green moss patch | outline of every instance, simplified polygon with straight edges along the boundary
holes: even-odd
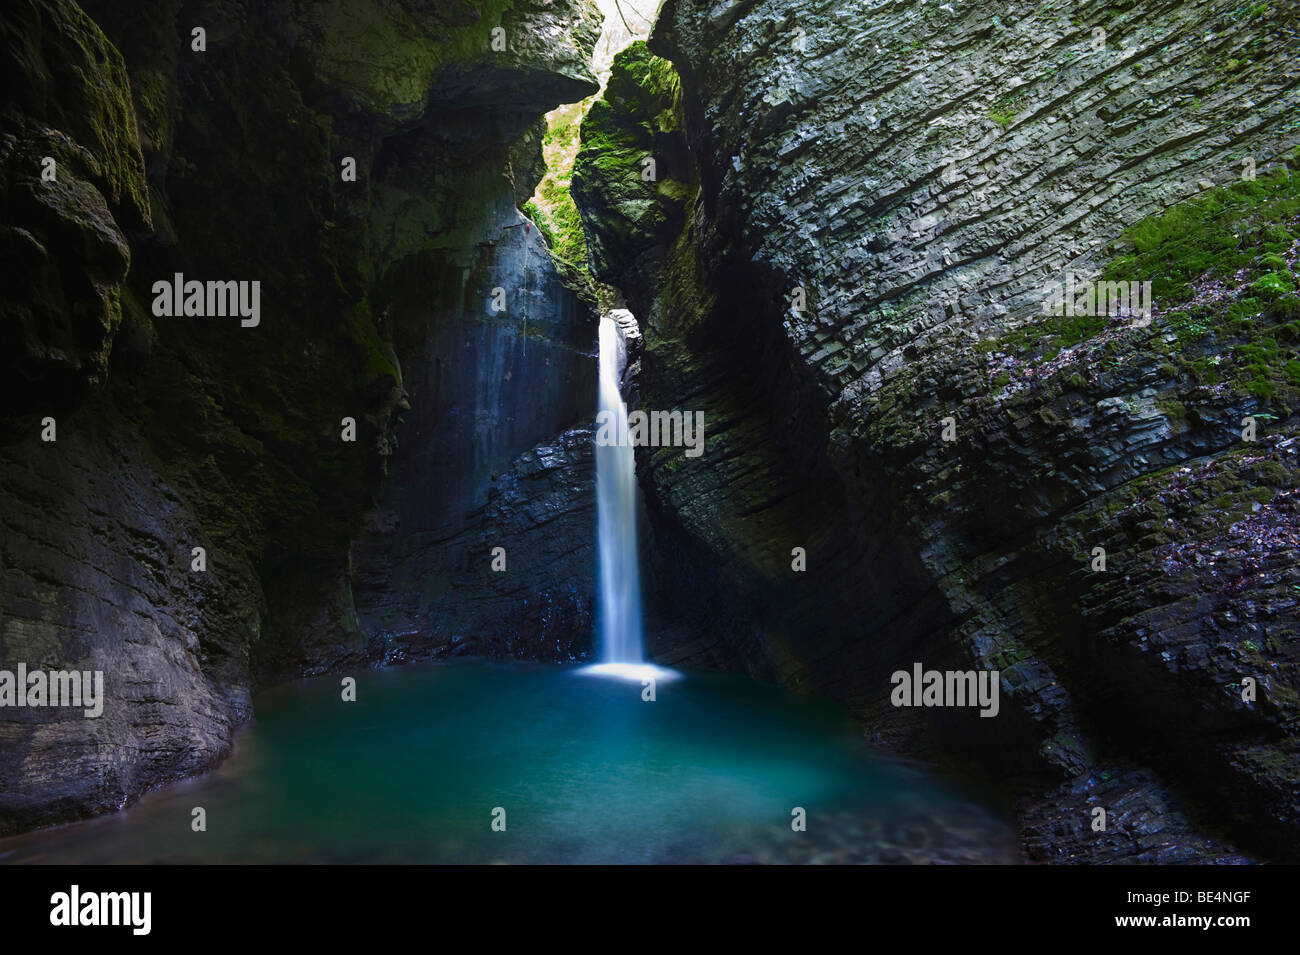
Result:
[[[684,139],[680,82],[670,62],[651,54],[644,42],[636,41],[614,58],[606,90],[583,118],[571,190],[583,215],[594,269],[610,282],[647,246],[659,241],[667,243],[685,221],[685,207],[696,190],[695,173]],[[654,176],[646,175],[652,159]]]
[[[1296,289],[1284,254],[1292,251],[1300,235],[1300,177],[1279,172],[1214,190],[1176,206],[1162,214],[1148,218],[1124,233],[1133,250],[1113,260],[1103,272],[1103,279],[1151,277],[1155,301],[1163,311],[1194,298],[1194,282],[1230,276],[1242,269],[1254,270],[1256,279],[1272,273],[1271,287],[1283,292]]]
[[[586,238],[581,219],[570,190],[574,164],[578,151],[582,120],[596,98],[592,97],[579,103],[562,106],[547,116],[547,132],[543,140],[543,150],[547,171],[532,197],[525,205],[523,210],[536,224],[550,247],[551,255],[566,283],[581,294],[594,295],[594,283],[589,270]]]
[[[1088,344],[1086,360],[1108,367],[1136,347],[1161,353],[1166,379],[1186,375],[1192,386],[1225,386],[1263,400],[1300,398],[1300,305],[1296,265],[1300,250],[1300,178],[1282,170],[1208,192],[1134,225],[1122,237],[1123,251],[1102,269],[1099,282],[1151,281],[1157,317],[1150,327],[1103,336],[1111,322],[1107,316],[1046,316],[976,346],[981,353],[1003,353],[1029,365],[1048,363],[1066,349]]]

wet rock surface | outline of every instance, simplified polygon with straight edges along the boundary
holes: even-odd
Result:
[[[362,597],[361,631],[369,636],[365,660],[388,662],[463,654],[557,661],[586,660],[594,651],[595,487],[593,433],[588,429],[572,429],[551,442],[525,451],[492,481],[485,500],[460,517],[459,527],[443,536],[413,535],[408,553],[397,553],[387,564],[377,560],[360,563],[355,585],[358,595],[373,595],[380,609],[371,610],[367,597]],[[365,539],[401,540],[384,522],[397,519],[390,510],[377,509]]]
[[[676,610],[665,631],[713,636],[686,657],[738,662],[755,674],[848,700],[879,745],[938,759],[1000,785],[1020,806],[1026,855],[1056,861],[1296,858],[1297,817],[1294,495],[1293,305],[1260,289],[1295,289],[1296,220],[1283,183],[1300,133],[1288,119],[1300,95],[1286,60],[1299,25],[1289,5],[1082,3],[1056,8],[981,5],[667,2],[648,47],[673,63],[681,85],[629,59],[632,82],[659,86],[659,100],[609,100],[629,143],[676,97],[699,188],[678,231],[618,232],[629,202],[602,203],[620,190],[591,187],[578,200],[590,227],[624,246],[592,260],[603,279],[623,288],[647,338],[640,382],[643,405],[705,410],[706,455],[694,463],[648,448],[639,459],[650,515],[655,603]],[[992,721],[966,711],[892,708],[889,675],[917,661],[938,669],[999,669],[1004,708]],[[1153,322],[1122,315],[1074,329],[1042,313],[1052,283],[1098,278],[1157,281]],[[1121,815],[1118,833],[1092,833],[1086,779],[1125,779],[1116,801],[1156,808]],[[1233,266],[1179,252],[1179,234],[1231,237]],[[587,168],[657,201],[626,162],[603,171]],[[1244,417],[1265,422],[1256,443],[1241,440]],[[1253,703],[1240,696],[1247,675],[1262,689]],[[1105,573],[1090,567],[1097,546],[1108,554]],[[806,549],[807,572],[794,570],[794,547]],[[1261,180],[1240,181],[1249,156]]]
[[[54,709],[8,710],[0,721],[0,833],[122,807],[150,788],[211,766],[225,755],[255,685],[297,674],[436,652],[463,629],[449,618],[460,607],[452,587],[407,616],[352,588],[354,575],[376,574],[366,555],[380,551],[395,581],[412,574],[392,553],[425,532],[477,543],[478,521],[497,521],[515,569],[546,560],[553,590],[500,597],[482,632],[501,653],[578,655],[591,608],[576,579],[593,529],[576,492],[590,467],[562,435],[577,424],[594,323],[557,281],[535,232],[514,208],[542,174],[537,122],[546,110],[596,91],[588,63],[601,20],[592,2],[206,3],[23,2],[0,12],[3,70],[0,187],[2,385],[6,404],[0,442],[0,667],[103,669],[107,701],[98,721]],[[154,317],[152,284],[180,272],[192,280],[261,281],[261,322],[251,329],[230,317]],[[491,509],[495,478],[503,495],[535,491],[573,538],[565,553]],[[440,483],[412,521],[399,503],[405,478],[444,454]],[[570,456],[562,489],[515,462],[549,443]],[[437,378],[447,373],[474,395],[469,410],[447,408]],[[377,505],[389,539],[382,546],[355,546]],[[507,311],[489,317],[485,299],[497,285],[507,289]],[[467,335],[484,349],[479,367],[462,359]],[[40,440],[44,416],[57,418],[57,442]],[[206,548],[207,571],[190,570],[194,546]],[[57,160],[57,178],[41,180],[45,155]],[[193,49],[191,30],[205,28],[205,50]],[[369,632],[358,621],[391,609]],[[355,422],[356,441],[342,441],[347,417]],[[505,33],[506,49],[492,50],[494,28]],[[342,177],[345,159],[355,160],[355,180]]]

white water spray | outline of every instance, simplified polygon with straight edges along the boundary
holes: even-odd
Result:
[[[642,630],[636,520],[636,484],[634,450],[629,442],[618,442],[603,446],[598,442],[596,450],[597,520],[599,572],[598,622],[602,663],[608,664],[641,664],[644,658]],[[610,314],[602,314],[599,326],[599,383],[598,410],[617,425],[617,434],[627,434],[627,409],[620,392],[619,384],[627,359],[626,343],[619,325]]]

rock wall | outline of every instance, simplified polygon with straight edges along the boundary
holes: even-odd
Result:
[[[65,709],[5,709],[0,719],[0,834],[126,805],[146,789],[208,767],[223,756],[260,680],[443,650],[464,611],[454,578],[426,581],[431,596],[409,611],[365,588],[380,553],[392,585],[412,586],[423,572],[421,547],[442,535],[470,540],[489,526],[511,549],[514,591],[502,585],[481,626],[485,651],[568,657],[589,634],[590,598],[577,581],[581,546],[559,553],[534,528],[550,513],[590,541],[589,464],[573,434],[595,324],[558,283],[533,232],[515,209],[541,176],[539,116],[597,89],[587,65],[601,18],[589,0],[237,2],[17,0],[0,12],[3,76],[0,184],[0,328],[5,406],[0,423],[0,667],[104,670],[105,712],[96,720]],[[261,322],[245,329],[236,317],[155,317],[153,283],[179,272],[191,279],[261,282]],[[511,636],[532,615],[546,618],[549,644]],[[506,286],[507,312],[488,317],[485,290]],[[524,567],[545,562],[549,576],[522,586]],[[192,547],[206,548],[206,571],[192,570]],[[56,441],[42,440],[43,418],[55,418]],[[43,156],[55,159],[54,181],[42,180]],[[356,442],[343,441],[345,418],[355,419]],[[417,497],[403,482],[433,480]],[[502,500],[529,500],[505,514]]]
[[[591,418],[595,391],[594,314],[562,285],[538,231],[519,214],[511,196],[499,196],[491,243],[480,246],[464,264],[433,255],[417,256],[394,274],[391,317],[403,352],[412,405],[396,435],[400,453],[385,491],[354,551],[356,607],[361,631],[376,641],[407,647],[412,637],[428,651],[573,660],[591,650],[594,591],[594,458],[590,447],[559,433]],[[503,496],[521,504],[531,486],[539,496],[520,515],[500,505]],[[495,289],[505,293],[505,310],[495,311]],[[494,560],[494,548],[504,548],[503,564]]]
[[[710,634],[690,652],[741,660],[752,673],[846,699],[880,744],[930,757],[995,785],[1021,817],[1026,856],[1047,861],[1235,860],[1239,850],[1278,860],[1299,856],[1296,627],[1297,229],[1294,166],[1300,91],[1288,62],[1299,27],[1295,5],[1225,3],[925,4],[666,0],[648,48],[674,65],[678,79],[640,52],[623,59],[625,97],[615,81],[580,154],[574,189],[593,241],[593,270],[624,290],[647,338],[640,386],[646,406],[703,409],[708,423],[704,457],[684,462],[661,450],[638,458],[656,542],[653,603],[677,608],[677,631]],[[890,706],[891,673],[919,661],[931,669],[997,668],[1003,692],[1000,716]],[[1043,302],[1068,274],[1154,284],[1153,318],[1044,315]],[[695,161],[687,199],[639,179],[644,154],[677,156],[684,144]],[[1096,805],[1112,812],[1106,833],[1090,829]],[[1246,416],[1258,422],[1258,441],[1242,441]],[[795,547],[806,549],[807,571],[795,570]],[[655,140],[681,125],[676,146]],[[1242,701],[1248,676],[1259,695]]]

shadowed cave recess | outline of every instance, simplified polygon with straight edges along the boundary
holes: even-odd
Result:
[[[1294,3],[666,0],[622,5],[628,20],[592,0],[11,0],[0,10],[0,669],[103,670],[104,711],[0,708],[0,835],[59,859],[44,827],[125,811],[158,817],[170,786],[207,772],[214,806],[277,759],[306,779],[319,745],[286,714],[297,708],[348,742],[357,729],[303,688],[387,680],[388,694],[429,725],[512,724],[485,697],[530,701],[555,760],[558,739],[586,739],[601,767],[621,749],[552,696],[588,692],[608,722],[642,740],[650,782],[662,761],[699,770],[680,786],[693,812],[726,791],[737,835],[719,836],[716,858],[684,836],[683,806],[646,798],[636,825],[664,826],[655,849],[625,861],[768,861],[790,850],[776,833],[748,841],[746,814],[790,812],[701,768],[729,759],[738,776],[759,765],[764,715],[702,733],[711,695],[786,722],[768,738],[790,760],[814,754],[774,783],[824,792],[870,852],[820,847],[792,861],[1300,862],[1300,9]],[[626,716],[606,683],[579,691],[575,665],[603,660],[598,542],[635,548],[645,661],[685,677],[663,752],[640,710]],[[598,350],[616,339],[618,389],[628,409],[674,411],[703,420],[701,448],[636,446],[622,535],[597,535]],[[158,315],[156,282],[183,278],[260,283],[260,316]],[[897,706],[893,674],[996,671],[999,707]],[[1053,315],[1043,301],[1067,282],[1150,282],[1150,312]],[[512,862],[622,860],[613,846],[566,843],[563,824]],[[456,753],[462,786],[430,811],[457,821],[463,802],[493,800],[481,754]],[[881,776],[831,785],[848,753],[869,753]],[[478,843],[439,843],[436,858],[477,861]],[[380,714],[394,751],[427,745]],[[336,846],[331,861],[367,861],[359,847]],[[541,793],[555,783],[534,767],[523,783]]]

